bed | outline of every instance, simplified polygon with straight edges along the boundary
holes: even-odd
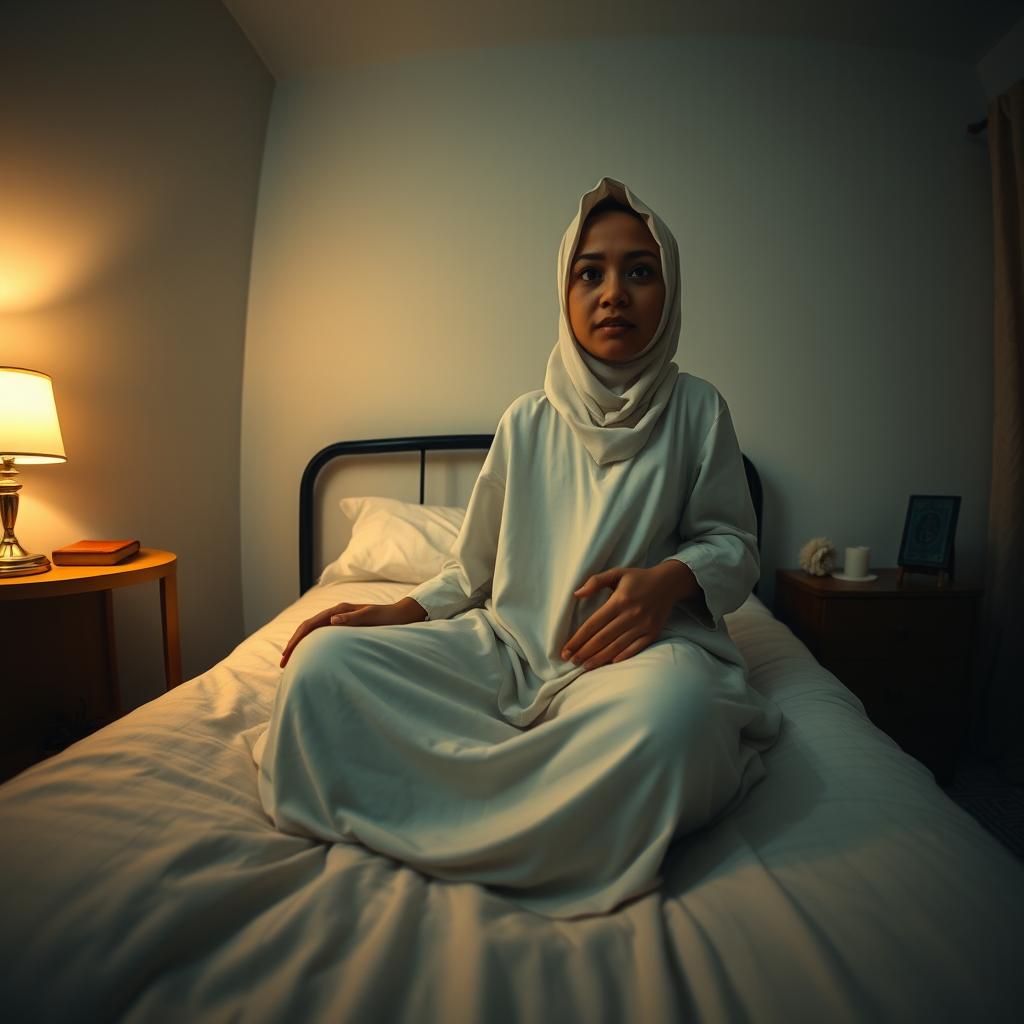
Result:
[[[434,450],[486,446],[487,436],[335,444],[313,456],[300,490],[301,595],[212,668],[0,786],[0,951],[6,1019],[21,1021],[294,1021],[523,1024],[657,1022],[994,1022],[1020,1019],[1024,988],[1018,944],[1024,906],[1024,866],[937,787],[929,771],[871,723],[859,699],[823,667],[753,593],[726,621],[747,662],[752,685],[777,703],[785,714],[782,735],[764,758],[768,774],[728,816],[676,842],[664,861],[662,887],[605,915],[558,922],[517,908],[482,886],[436,880],[355,844],[323,844],[277,832],[262,811],[246,737],[270,718],[282,646],[304,618],[340,601],[390,602],[413,588],[409,580],[353,578],[325,570],[314,582],[311,530],[316,475],[334,457],[426,440]],[[760,483],[748,459],[752,495]]]

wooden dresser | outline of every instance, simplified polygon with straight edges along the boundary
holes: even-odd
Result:
[[[862,700],[871,720],[932,771],[940,787],[951,783],[957,754],[965,738],[970,710],[971,672],[981,593],[980,588],[953,584],[940,589],[933,578],[910,576],[897,586],[897,569],[872,569],[879,579],[862,583],[840,581],[830,576],[817,577],[800,570],[777,569],[774,612],[808,647],[818,660]]]

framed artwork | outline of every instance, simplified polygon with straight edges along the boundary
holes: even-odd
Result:
[[[904,572],[927,572],[945,574],[952,580],[954,573],[954,543],[961,496],[910,495],[897,562],[901,579]]]

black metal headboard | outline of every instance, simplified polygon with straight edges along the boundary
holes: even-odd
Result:
[[[456,434],[338,442],[325,447],[313,456],[305,468],[300,483],[299,518],[299,548],[300,596],[312,586],[315,580],[313,544],[314,526],[314,494],[316,479],[323,468],[335,458],[350,455],[372,455],[418,451],[420,455],[420,478],[419,503],[424,503],[426,452],[445,450],[488,450],[493,440],[493,434]],[[763,493],[759,474],[747,456],[743,455],[747,481],[757,520],[757,544],[760,551],[762,536],[762,513]]]

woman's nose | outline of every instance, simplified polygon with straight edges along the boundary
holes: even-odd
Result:
[[[618,276],[614,274],[610,274],[606,276],[604,283],[605,287],[602,291],[601,300],[602,305],[623,305],[627,303],[629,298],[628,293]]]

